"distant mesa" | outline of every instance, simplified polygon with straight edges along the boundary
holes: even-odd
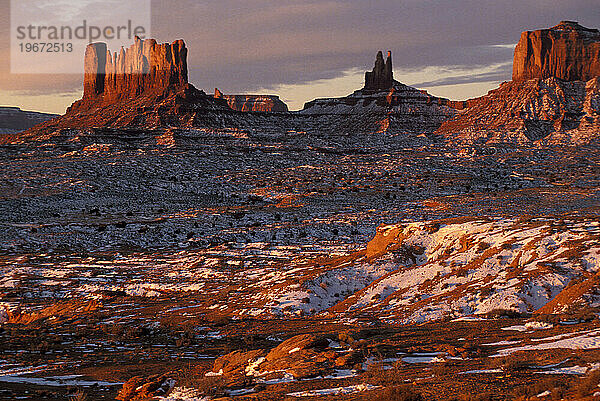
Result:
[[[71,105],[65,114],[30,129],[13,138],[5,138],[4,141],[18,141],[28,138],[46,137],[50,135],[61,135],[62,130],[75,129],[93,129],[104,128],[115,129],[132,128],[141,129],[206,127],[221,128],[226,125],[245,124],[248,120],[238,110],[266,111],[287,109],[286,105],[273,96],[254,96],[247,99],[233,99],[234,107],[229,106],[227,99],[211,96],[188,83],[187,48],[183,40],[160,44],[153,39],[142,40],[136,37],[134,45],[111,54],[105,43],[92,43],[86,48],[85,59],[84,92],[83,97]]]
[[[58,115],[29,111],[24,111],[17,107],[0,107],[0,134],[15,133],[27,129],[56,117]]]
[[[172,43],[157,44],[154,39],[142,40],[136,36],[135,43],[130,47],[111,54],[105,43],[93,43],[87,47],[85,57],[84,93],[82,101],[74,106],[74,110],[116,103],[125,99],[137,98],[141,96],[165,96],[191,86],[188,82],[187,56],[188,51],[183,40],[178,40]],[[225,105],[224,100],[232,110],[247,112],[287,112],[289,108],[275,95],[224,95],[216,89],[213,99],[217,99],[216,104]]]
[[[573,21],[563,21],[549,29],[523,32],[515,49],[512,80],[526,80],[536,78],[544,79],[554,77],[566,81],[587,81],[600,75],[600,32],[596,29],[586,28]]]
[[[281,116],[276,113],[288,113],[288,107],[275,95],[225,95],[216,88],[214,95],[208,95],[188,82],[187,49],[183,40],[163,44],[137,38],[132,46],[112,54],[103,43],[89,44],[85,57],[84,96],[68,109],[66,114],[15,136],[15,141],[30,137],[41,138],[61,134],[62,130],[87,128],[136,129],[179,128],[246,128],[306,132],[327,130],[344,133],[400,133],[431,134],[436,138],[470,143],[547,141],[556,142],[588,142],[599,135],[600,119],[600,32],[596,29],[588,29],[572,21],[563,21],[550,29],[523,32],[514,53],[513,80],[481,97],[464,101],[451,101],[401,83],[394,79],[391,53],[378,51],[372,71],[366,71],[364,86],[347,96],[338,98],[319,98],[306,103],[301,111]],[[10,135],[3,135],[2,141],[13,141]]]
[[[284,102],[280,100],[279,96],[273,95],[224,95],[219,89],[215,88],[214,99],[222,99],[226,100],[229,107],[234,110],[242,112],[289,112],[288,107]]]

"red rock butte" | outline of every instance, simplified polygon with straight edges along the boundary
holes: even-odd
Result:
[[[566,81],[587,81],[600,75],[600,32],[596,29],[586,28],[573,21],[563,21],[549,29],[523,32],[515,49],[513,67],[513,80],[517,81],[537,78],[544,79],[554,77]]]
[[[96,105],[114,103],[123,99],[139,96],[147,92],[158,93],[182,87],[188,83],[187,56],[187,49],[183,40],[178,40],[171,43],[158,44],[154,39],[143,40],[136,36],[134,45],[111,54],[105,43],[92,43],[87,46],[85,56],[84,94],[82,99],[84,103],[92,102]]]

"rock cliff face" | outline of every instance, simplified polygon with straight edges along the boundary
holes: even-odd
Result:
[[[600,127],[600,32],[595,29],[584,28],[575,22],[564,21],[550,29],[524,32],[515,50],[513,69],[513,81],[504,83],[497,89],[491,91],[485,96],[464,102],[464,109],[453,118],[443,123],[436,132],[451,142],[476,143],[522,143],[581,144],[596,141]]]
[[[534,141],[545,143],[588,143],[596,140],[600,127],[600,77],[587,82],[577,81],[570,82],[552,78],[505,82],[497,89],[491,91],[485,96],[469,101],[469,108],[461,112],[455,117],[443,123],[437,132],[452,142],[477,143],[530,143]]]
[[[158,44],[152,39],[142,40],[136,36],[134,45],[126,49],[121,48],[120,52],[111,54],[105,43],[92,43],[86,47],[83,103],[92,105],[113,103],[123,99],[139,96],[145,93],[161,93],[182,87],[188,83],[187,70],[187,49],[183,40],[178,40],[172,43]]]
[[[523,32],[515,49],[513,67],[513,80],[526,80],[536,78],[546,79],[552,77],[567,81],[573,81],[578,80],[587,81],[600,75],[600,32],[596,29],[590,29],[583,27],[576,22],[568,21],[564,21],[549,29]]]
[[[225,99],[230,108],[237,111],[246,112],[288,112],[288,107],[284,102],[280,100],[279,96],[273,95],[225,95],[215,87],[215,93],[214,97],[217,99]]]

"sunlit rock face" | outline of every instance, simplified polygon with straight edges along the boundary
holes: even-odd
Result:
[[[521,143],[541,142],[546,143],[588,143],[596,140],[600,126],[600,77],[585,82],[579,81],[570,82],[553,78],[505,82],[497,89],[491,91],[485,96],[470,100],[467,109],[448,121],[444,122],[437,132],[449,140],[470,143],[498,143],[502,142]]]
[[[571,21],[563,21],[557,25],[549,29],[523,32],[515,50],[513,68],[513,80],[526,80],[534,78],[544,79],[553,77],[567,81],[587,81],[600,75],[600,32],[596,29],[589,29]]]
[[[92,43],[86,48],[85,59],[84,93],[83,98],[84,103],[112,103],[121,99],[138,96],[146,92],[161,92],[180,87],[188,83],[187,60],[187,49],[183,40],[178,40],[172,43],[157,44],[154,39],[142,40],[136,36],[134,44],[127,49],[121,48],[120,52],[110,53],[105,43]]]

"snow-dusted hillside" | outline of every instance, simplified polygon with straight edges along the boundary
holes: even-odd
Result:
[[[299,314],[320,313],[345,316],[367,313],[391,323],[409,323],[487,313],[497,310],[509,310],[517,312],[564,312],[566,308],[577,303],[592,303],[598,300],[594,291],[600,264],[600,225],[598,221],[582,220],[558,221],[542,219],[496,220],[474,218],[461,221],[422,222],[403,225],[382,226],[365,251],[303,271],[289,271],[274,281],[264,280],[260,284],[265,290],[260,298],[264,300],[263,310],[255,309],[250,313]]]

